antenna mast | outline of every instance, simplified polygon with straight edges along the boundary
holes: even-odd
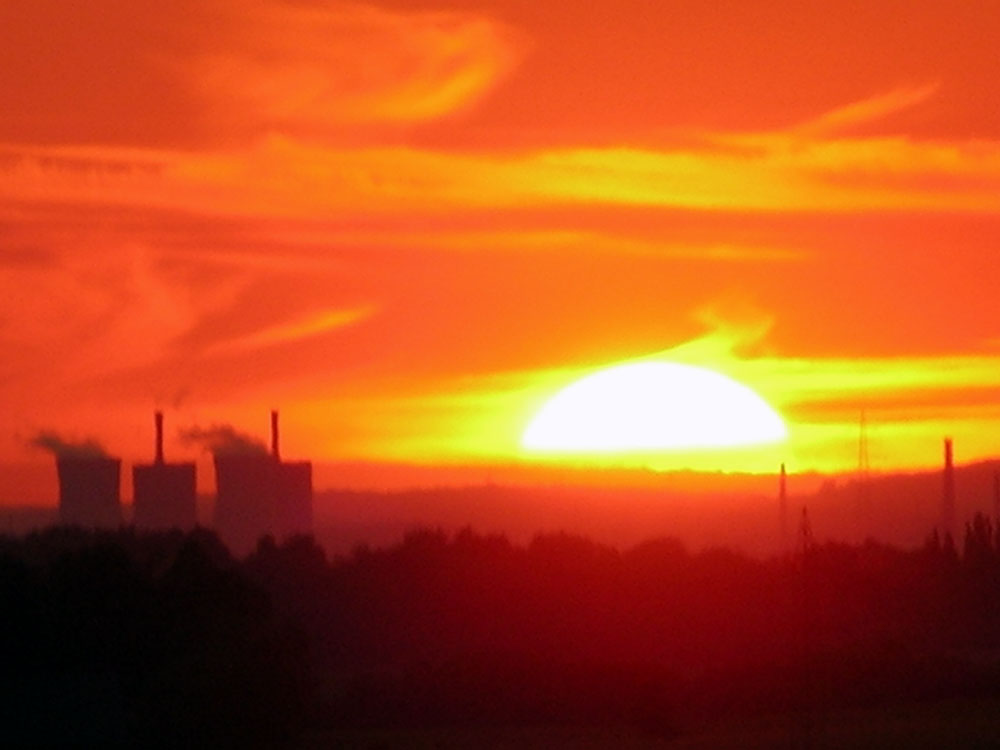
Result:
[[[869,483],[870,466],[866,410],[863,407],[860,414],[859,429],[857,479],[857,511],[858,527],[863,537],[870,532],[870,516]]]
[[[998,532],[998,539],[1000,539],[1000,470],[995,470],[993,478],[994,502],[994,517],[995,527]]]
[[[807,554],[813,550],[815,543],[811,524],[806,506],[803,506],[800,524],[798,534],[798,550],[804,561]]]
[[[942,508],[942,519],[943,533],[955,539],[955,526],[956,512],[955,489],[953,457],[953,445],[951,437],[945,437],[944,442],[944,462]]]
[[[783,555],[787,555],[789,551],[788,539],[787,498],[786,465],[782,462],[780,468],[779,491],[780,536],[781,552]]]

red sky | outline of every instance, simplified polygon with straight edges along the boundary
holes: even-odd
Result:
[[[0,12],[0,398],[4,413],[0,461],[40,460],[24,444],[40,428],[99,438],[125,459],[149,459],[151,411],[163,407],[173,427],[224,422],[263,435],[270,407],[282,409],[286,453],[318,459],[500,464],[523,459],[518,437],[533,412],[562,385],[603,366],[650,356],[716,368],[755,389],[784,415],[791,438],[759,467],[702,456],[697,465],[768,470],[778,458],[794,469],[850,470],[857,464],[858,419],[864,408],[873,470],[938,464],[942,436],[952,435],[959,461],[997,454],[1000,435],[1000,7],[994,2],[637,2],[541,3],[535,1],[350,3],[295,1],[4,0]],[[170,441],[169,456],[188,459],[196,450]],[[667,455],[663,466],[691,461]]]

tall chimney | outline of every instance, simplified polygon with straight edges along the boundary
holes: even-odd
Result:
[[[157,410],[154,415],[155,425],[155,464],[164,464],[163,439],[163,413]]]
[[[955,530],[954,526],[956,510],[955,505],[955,493],[953,459],[953,447],[951,438],[944,438],[944,462],[942,509],[942,522],[944,534],[950,534],[954,540]]]
[[[273,458],[277,460],[280,456],[279,451],[278,410],[271,410],[271,451]]]

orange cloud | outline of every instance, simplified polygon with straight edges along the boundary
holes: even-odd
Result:
[[[815,137],[844,131],[853,127],[882,119],[888,116],[923,103],[932,97],[939,91],[941,84],[936,81],[921,86],[897,88],[885,93],[866,98],[835,109],[790,130],[790,134],[802,137]]]
[[[492,88],[520,60],[522,43],[514,30],[485,16],[469,12],[398,12],[363,4],[296,5],[273,1],[261,4],[232,6],[229,31],[212,50],[197,57],[192,71],[205,98],[213,104],[211,117],[239,128],[238,118],[249,118],[270,129],[316,132],[345,123],[405,123],[437,118],[468,107]]]
[[[778,461],[786,461],[796,470],[851,471],[857,459],[858,421],[862,409],[867,409],[874,470],[924,465],[936,461],[941,435],[953,435],[966,461],[995,454],[995,445],[990,438],[1000,411],[996,405],[995,373],[1000,371],[1000,358],[995,356],[816,358],[741,355],[737,350],[761,335],[760,325],[717,330],[641,360],[681,361],[718,370],[753,388],[781,412],[789,427],[790,441],[781,448],[741,458],[740,469],[771,472]],[[318,430],[332,419],[341,431],[326,448],[331,455],[436,462],[473,461],[505,461],[520,455],[519,438],[535,411],[563,386],[615,362],[592,362],[588,364],[437,379],[431,383],[372,384],[366,392],[319,394],[301,403],[316,422]],[[627,463],[665,468],[689,467],[736,470],[730,454],[651,454],[615,459]]]
[[[907,356],[801,357],[764,354],[754,356],[741,353],[747,345],[766,337],[768,321],[759,318],[758,325],[715,321],[715,328],[699,338],[660,353],[656,357],[715,368],[754,388],[783,413],[791,433],[787,455],[797,469],[851,470],[857,457],[858,421],[864,409],[872,432],[875,469],[922,465],[934,458],[942,435],[954,435],[967,460],[995,455],[994,427],[998,418],[996,373],[1000,371],[1000,356],[989,354],[954,354],[942,356]]]
[[[267,327],[244,336],[224,341],[209,348],[208,354],[228,353],[242,351],[248,351],[288,343],[293,343],[357,323],[372,315],[375,311],[371,306],[349,309],[337,309],[322,311],[296,320]]]
[[[0,166],[0,198],[142,205],[222,215],[311,217],[343,215],[437,215],[458,210],[601,204],[741,211],[1000,211],[1000,142],[983,140],[921,141],[905,137],[845,137],[826,134],[834,125],[859,121],[930,96],[932,88],[873,99],[819,119],[820,128],[710,137],[708,144],[648,149],[619,147],[587,148],[568,147],[503,154],[396,147],[338,148],[281,136],[268,137],[251,149],[216,152],[154,151],[81,147],[55,149],[6,147]]]
[[[525,35],[482,11],[422,11],[409,8],[389,10],[372,3],[338,2],[310,3],[285,0],[179,0],[172,2],[97,0],[73,5],[15,0],[0,5],[0,49],[4,49],[4,64],[0,68],[0,142],[198,146],[247,142],[273,131],[335,140],[344,136],[370,142],[372,125],[395,126],[437,119],[472,107],[520,62],[525,46]]]

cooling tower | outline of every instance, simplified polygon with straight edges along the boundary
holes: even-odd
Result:
[[[120,459],[107,457],[73,457],[63,456],[57,458],[57,470],[59,485],[59,514],[61,523],[91,527],[117,528],[121,524],[120,485]]]
[[[293,534],[312,534],[312,464],[308,462],[282,462],[279,455],[278,438],[278,413],[271,411],[271,453],[215,453],[215,464],[217,492],[214,526],[222,539],[236,555],[242,555],[252,550],[261,536],[271,534],[280,541]]]
[[[224,543],[238,556],[251,551],[261,536],[274,533],[276,524],[276,511],[275,500],[277,484],[277,462],[267,453],[255,454],[217,454],[214,459],[216,477],[217,495],[214,517],[214,526]]]
[[[311,534],[313,529],[312,493],[312,462],[281,462],[277,464],[276,521],[275,535],[280,538],[298,534]]]
[[[312,464],[308,462],[281,462],[279,451],[279,436],[278,411],[271,411],[271,454],[276,466],[276,474],[274,519],[275,519],[274,533],[277,538],[282,539],[295,534],[311,534],[313,522],[312,511]]]
[[[155,416],[156,438],[155,463],[133,466],[134,525],[141,528],[154,529],[178,528],[184,530],[193,528],[197,522],[196,497],[196,472],[194,463],[169,464],[164,462],[163,451],[163,425],[162,414],[157,412]]]
[[[197,524],[196,496],[196,472],[194,463],[138,465],[133,467],[134,513],[133,521],[136,527],[147,529],[176,529],[189,530]]]

